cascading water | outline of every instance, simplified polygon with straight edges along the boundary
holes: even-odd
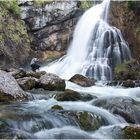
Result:
[[[101,85],[95,85],[91,87],[82,87],[66,80],[66,89],[70,89],[78,92],[79,96],[75,93],[79,100],[75,101],[76,97],[72,98],[73,101],[57,101],[55,97],[62,94],[62,91],[48,91],[41,89],[35,89],[29,92],[32,94],[33,100],[29,101],[9,103],[0,103],[0,129],[0,138],[7,139],[73,139],[123,139],[128,137],[124,137],[124,127],[130,123],[136,124],[140,124],[140,88],[131,88],[113,87]],[[131,58],[129,49],[122,36],[120,31],[116,27],[111,27],[106,23],[107,19],[107,13],[109,6],[109,1],[105,0],[103,3],[92,8],[85,13],[77,25],[72,44],[69,49],[67,55],[56,62],[47,67],[42,68],[50,72],[55,73],[67,79],[76,73],[80,73],[89,76],[93,76],[99,80],[110,80],[112,75],[112,69],[115,65]],[[56,109],[53,109],[55,105]]]
[[[116,64],[119,64],[126,60],[132,59],[131,58],[131,54],[129,49],[121,34],[120,30],[114,27],[111,27],[107,22],[107,18],[110,1],[111,0],[105,0],[100,4],[95,6],[88,10],[81,18],[76,27],[74,34],[74,38],[67,53],[68,54],[56,62],[49,65],[49,66],[42,68],[42,70],[46,70],[45,71],[54,73],[65,79],[68,79],[77,73],[92,77],[95,77],[95,79],[100,80],[111,80],[112,78],[112,70]]]

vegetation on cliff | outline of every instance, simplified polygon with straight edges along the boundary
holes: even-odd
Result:
[[[127,79],[134,80],[139,80],[140,78],[140,64],[138,60],[133,60],[129,61],[126,61],[122,64],[117,65],[115,69],[115,79],[118,80],[129,80]]]
[[[128,8],[132,9],[130,10],[135,10],[136,11],[140,10],[140,2],[138,1],[128,1]]]
[[[0,63],[1,67],[8,67],[6,66],[18,67],[26,61],[29,55],[30,47],[30,42],[25,26],[24,22],[19,18],[20,10],[16,2],[16,0],[11,0],[13,1],[1,1],[0,4],[0,23],[1,21],[0,28]]]

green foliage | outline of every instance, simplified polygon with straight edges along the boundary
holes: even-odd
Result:
[[[55,0],[34,0],[35,4],[38,6],[45,4],[51,3]]]
[[[78,6],[83,9],[85,9],[89,8],[98,3],[102,1],[91,0],[93,1],[89,0],[79,0],[78,2]]]
[[[130,61],[126,61],[122,64],[117,65],[115,68],[115,79],[118,80],[129,80],[127,79],[135,80],[140,79],[140,68],[137,60],[132,60]]]
[[[115,73],[125,72],[128,71],[127,63],[129,62],[126,62],[122,64],[118,64],[115,68]]]
[[[2,8],[6,9],[12,13],[17,16],[20,16],[20,7],[18,5],[16,0],[8,0],[4,1],[0,1],[0,7],[4,7]]]
[[[14,14],[19,16],[20,14],[20,8],[17,3],[16,0],[11,0],[10,3],[10,5],[9,10],[14,13]]]
[[[140,27],[137,27],[136,30],[136,34],[140,33]]]
[[[140,2],[138,1],[128,1],[128,8],[132,10],[136,11],[140,10]]]

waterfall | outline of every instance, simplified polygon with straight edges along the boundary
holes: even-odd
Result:
[[[71,77],[76,74],[81,74],[86,76],[93,77],[98,80],[104,80],[102,81],[111,80],[112,78],[112,71],[114,67],[118,64],[122,63],[126,60],[132,59],[131,58],[131,54],[127,44],[123,38],[122,34],[121,34],[120,30],[115,27],[110,26],[107,22],[108,11],[110,3],[110,0],[105,0],[100,4],[96,5],[86,11],[79,21],[77,25],[74,33],[73,40],[67,52],[66,56],[63,57],[56,62],[54,62],[47,66],[42,68],[42,70],[44,70],[48,72],[54,73],[65,79],[69,79]]]

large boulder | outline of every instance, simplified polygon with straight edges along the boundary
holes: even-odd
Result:
[[[58,76],[54,74],[48,73],[46,74],[41,76],[39,80],[39,86],[38,84],[39,87],[44,89],[46,90],[55,91],[53,90],[61,91],[65,90],[65,85],[66,87],[65,80],[62,79]]]
[[[20,86],[23,90],[30,90],[34,88],[35,88],[38,83],[38,79],[37,79],[33,77],[23,77],[25,78],[21,78],[17,79],[17,81]]]
[[[66,89],[68,90],[66,90],[63,92],[59,94],[60,93],[56,94],[55,98],[57,99],[55,100],[62,101],[77,101],[82,99],[82,95],[81,97],[80,93],[77,92],[72,90]]]
[[[74,75],[69,81],[70,81],[84,87],[89,87],[95,85],[95,79],[93,78],[86,77],[82,75],[78,74]]]
[[[11,101],[19,99],[23,99],[27,98],[27,96],[24,92],[19,86],[17,82],[13,76],[12,76],[8,73],[4,71],[0,70],[0,101]]]
[[[96,97],[89,94],[85,94],[81,93],[68,89],[66,89],[66,90],[60,93],[56,93],[55,95],[55,99],[59,101],[80,101],[78,100],[83,101],[88,101],[94,99],[92,98],[96,98]]]

